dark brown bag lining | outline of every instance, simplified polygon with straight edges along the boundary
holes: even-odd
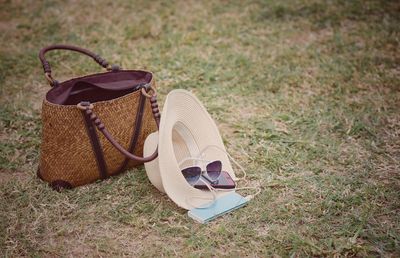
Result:
[[[138,89],[137,86],[144,83],[150,83],[152,79],[152,74],[145,71],[125,70],[123,71],[116,71],[97,74],[76,78],[61,83],[46,94],[46,99],[52,103],[62,105],[75,105],[82,101],[88,101],[92,103],[99,101],[111,100],[128,94]]]

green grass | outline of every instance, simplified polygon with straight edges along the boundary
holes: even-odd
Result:
[[[307,0],[285,1],[115,1],[54,1],[1,1],[0,10],[0,199],[0,253],[5,257],[28,256],[40,257],[71,256],[192,256],[196,257],[223,256],[377,256],[400,257],[400,96],[400,6],[398,1],[325,1]],[[263,190],[248,206],[207,225],[196,224],[179,208],[150,184],[143,168],[135,169],[115,178],[60,193],[53,191],[35,176],[40,145],[40,115],[41,101],[48,89],[37,55],[40,48],[53,43],[71,43],[88,48],[125,68],[153,70],[158,83],[161,104],[169,90],[180,88],[191,90],[201,99],[219,126],[228,150],[247,168],[251,185],[259,185]],[[49,55],[55,78],[62,80],[100,70],[90,59],[66,52],[57,52]]]

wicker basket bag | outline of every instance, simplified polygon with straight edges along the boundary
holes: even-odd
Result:
[[[155,84],[152,73],[146,71],[132,70],[122,70],[116,65],[111,66],[101,57],[85,49],[67,45],[54,45],[41,49],[39,57],[42,63],[46,77],[52,87],[47,93],[42,106],[42,137],[38,175],[42,179],[48,182],[55,188],[70,188],[82,185],[117,174],[127,169],[140,165],[157,157],[157,149],[150,157],[142,157],[144,141],[147,135],[157,130],[160,116],[156,99]],[[50,65],[44,56],[49,50],[73,50],[91,57],[99,64],[109,71],[71,79],[60,83],[52,78]]]

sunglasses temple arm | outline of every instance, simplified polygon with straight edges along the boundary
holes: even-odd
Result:
[[[218,180],[212,180],[211,177],[210,179],[208,175],[202,174],[201,177],[202,180],[203,178],[207,180],[210,184],[214,183],[214,182]],[[213,187],[211,185],[209,186]]]
[[[213,196],[213,201],[217,200],[215,199],[217,198],[215,189],[207,182],[201,177],[200,176],[199,181],[201,181],[205,184],[212,194]]]

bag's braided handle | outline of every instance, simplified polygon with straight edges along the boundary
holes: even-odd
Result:
[[[45,59],[45,55],[48,51],[57,50],[68,50],[78,52],[86,55],[92,58],[96,62],[100,65],[108,70],[119,70],[119,67],[115,65],[109,66],[108,62],[104,59],[98,55],[86,49],[70,45],[56,44],[58,45],[52,45],[42,48],[39,53],[39,59],[41,60],[42,64],[45,74],[47,80],[52,87],[57,85],[59,83],[52,77],[50,63]]]
[[[128,151],[116,141],[105,127],[105,126],[98,117],[94,114],[93,109],[93,104],[86,102],[82,102],[77,105],[77,107],[85,112],[90,118],[97,128],[115,148],[123,154],[128,158],[140,162],[148,162],[154,160],[158,155],[158,149],[157,147],[153,154],[147,157],[140,157],[133,154]],[[149,89],[153,91],[153,95],[149,95],[143,86],[142,90],[142,94],[150,99],[152,110],[153,116],[156,122],[157,128],[159,128],[160,116],[155,89],[149,85]]]

